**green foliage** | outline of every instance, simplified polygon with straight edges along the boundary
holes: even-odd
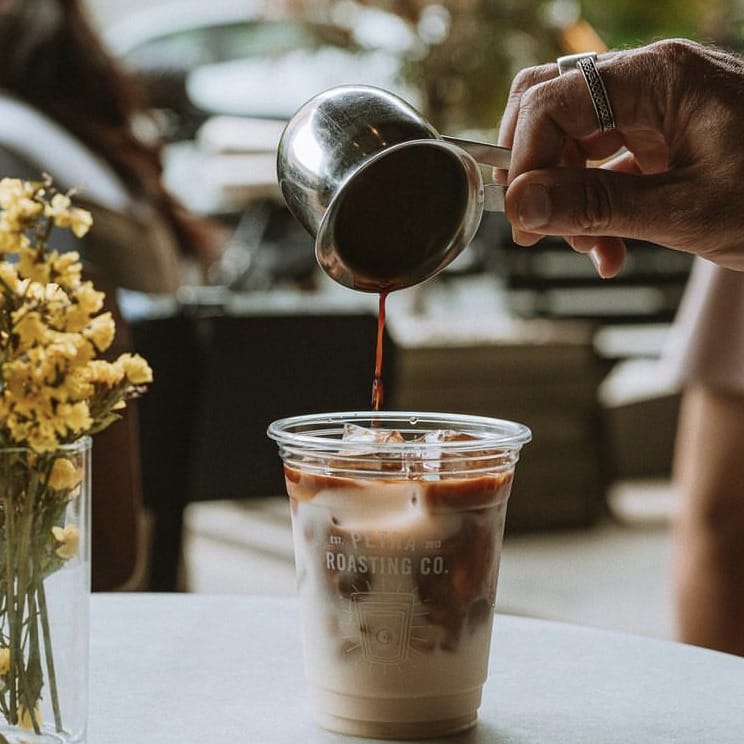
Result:
[[[566,48],[565,30],[577,22],[588,22],[608,48],[620,48],[642,45],[661,38],[684,37],[734,48],[741,46],[741,27],[744,10],[735,10],[743,3],[735,0],[367,0],[371,4],[399,13],[419,34],[428,13],[438,14],[446,19],[447,31],[441,39],[432,42],[423,37],[425,52],[408,66],[408,76],[422,90],[425,114],[440,131],[451,133],[464,129],[488,130],[496,126],[504,108],[513,76],[522,68],[554,61],[557,56],[579,50]]]
[[[610,47],[619,48],[644,44],[661,38],[684,37],[704,41],[715,40],[726,19],[732,12],[732,0],[581,0],[582,14],[597,30]]]
[[[441,41],[427,44],[426,54],[409,68],[410,77],[421,87],[426,105],[426,115],[440,130],[452,132],[464,128],[486,129],[495,126],[503,110],[511,81],[519,69],[554,59],[560,52],[555,33],[544,21],[542,11],[546,0],[472,0],[466,3],[456,0],[441,0],[435,4],[445,9],[449,24],[448,34]],[[421,9],[432,4],[422,2]]]

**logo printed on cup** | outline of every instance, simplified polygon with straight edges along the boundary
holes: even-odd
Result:
[[[387,664],[398,664],[408,659],[414,614],[414,596],[410,594],[387,592],[355,592],[351,597],[355,618],[358,624],[360,635],[360,644],[363,656],[366,661]]]

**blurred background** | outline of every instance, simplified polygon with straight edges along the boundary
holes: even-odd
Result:
[[[278,457],[264,433],[270,419],[303,412],[367,407],[373,365],[376,299],[331,285],[317,270],[311,240],[287,213],[276,186],[275,153],[284,122],[309,97],[338,83],[369,83],[393,90],[417,106],[442,133],[494,140],[512,77],[521,67],[552,61],[561,54],[642,44],[662,37],[683,36],[739,49],[744,41],[744,0],[396,0],[361,2],[346,0],[86,0],[109,49],[143,86],[163,143],[166,183],[189,209],[221,224],[228,238],[226,251],[207,277],[181,289],[175,301],[122,293],[122,306],[136,330],[159,327],[154,352],[197,372],[180,394],[194,409],[180,424],[191,444],[188,451],[159,453],[148,468],[169,457],[189,476],[176,492],[153,477],[145,499],[161,524],[144,584],[153,590],[294,592],[287,509]],[[665,375],[662,357],[690,269],[690,257],[632,241],[623,274],[611,282],[599,281],[589,261],[554,239],[528,250],[515,247],[503,216],[488,214],[470,248],[437,279],[390,298],[386,344],[386,407],[483,413],[523,421],[533,428],[534,441],[525,451],[512,497],[499,594],[499,609],[667,637],[673,634],[668,570],[669,536],[676,504],[670,474],[679,393]],[[150,445],[158,433],[154,423],[142,439]]]

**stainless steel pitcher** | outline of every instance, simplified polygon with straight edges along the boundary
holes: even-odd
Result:
[[[505,186],[485,181],[480,164],[508,170],[511,151],[490,144],[441,136],[412,106],[388,91],[368,86],[341,86],[325,91],[305,103],[289,121],[279,143],[277,165],[279,184],[288,208],[314,238],[317,262],[332,279],[352,289],[381,293],[411,286],[435,275],[456,258],[473,239],[484,211],[503,211]]]

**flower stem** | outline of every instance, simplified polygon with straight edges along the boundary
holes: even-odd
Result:
[[[35,499],[38,483],[38,472],[32,471],[26,496],[31,501],[25,505],[18,542],[17,595],[17,629],[20,637],[21,628],[25,625],[23,642],[19,639],[17,659],[17,673],[19,678],[21,695],[24,709],[30,720],[36,735],[41,733],[36,707],[39,700],[43,681],[40,674],[40,663],[38,651],[39,642],[36,615],[36,605],[33,593],[33,579],[34,571],[29,571],[29,565],[35,562],[32,547],[32,536],[34,524]],[[27,655],[27,666],[24,666],[24,655]],[[28,643],[28,651],[24,653]]]
[[[53,654],[48,612],[44,587],[43,580],[39,580],[37,586],[37,595],[40,611],[40,616],[42,631],[44,642],[45,655],[49,680],[50,692],[56,731],[60,733],[63,729],[59,702],[59,698]]]
[[[7,610],[9,661],[10,684],[9,697],[9,722],[14,725],[18,722],[17,686],[15,677],[19,662],[17,657],[20,651],[20,640],[18,636],[18,626],[16,622],[16,613],[17,601],[15,595],[16,578],[13,563],[15,535],[15,506],[12,493],[9,488],[5,500],[5,581],[7,596],[6,604]]]

